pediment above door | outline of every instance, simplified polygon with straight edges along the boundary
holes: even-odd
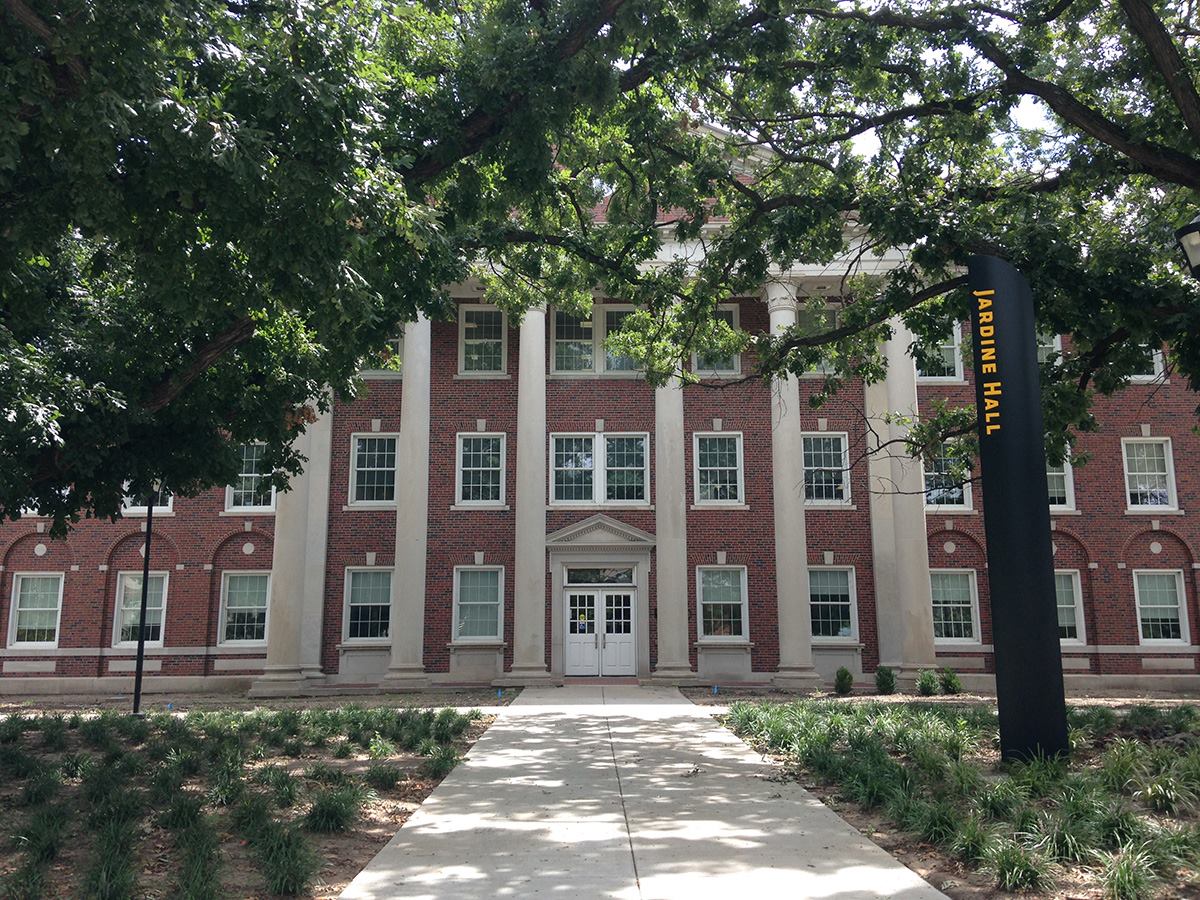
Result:
[[[654,547],[655,539],[653,535],[604,514],[597,514],[546,535],[546,544],[549,549],[601,549],[608,550],[631,549],[646,550]]]

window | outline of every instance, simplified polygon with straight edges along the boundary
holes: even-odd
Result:
[[[14,574],[13,596],[9,638],[9,646],[48,647],[57,647],[64,577],[61,573]]]
[[[395,500],[397,436],[393,435],[368,434],[352,436],[352,454],[350,504],[392,504]]]
[[[718,353],[693,354],[692,366],[694,371],[701,376],[713,376],[736,375],[740,373],[740,354],[735,353],[727,356]],[[725,322],[736,332],[739,327],[739,307],[735,305],[721,305],[714,311],[714,318]]]
[[[1138,613],[1141,643],[1186,643],[1189,638],[1184,600],[1183,575],[1181,571],[1134,571],[1135,601]]]
[[[1143,367],[1129,377],[1130,383],[1150,383],[1161,380],[1164,376],[1165,370],[1165,359],[1162,349],[1153,349],[1147,345],[1145,349],[1145,363]]]
[[[560,310],[556,310],[554,316],[554,371],[559,372],[594,372],[594,343],[592,319],[573,316]]]
[[[963,481],[970,473],[957,476],[952,471],[959,457],[955,454],[953,445],[948,441],[942,443],[934,457],[925,464],[924,475],[926,506],[939,509],[971,509],[970,484]]]
[[[963,380],[963,367],[961,349],[961,330],[959,325],[955,324],[947,338],[930,350],[928,363],[917,366],[917,376],[919,380],[930,381],[955,382]]]
[[[392,569],[348,569],[346,587],[347,602],[345,640],[352,641],[380,640],[389,638]]]
[[[274,509],[275,489],[270,483],[264,468],[265,445],[256,443],[242,445],[240,449],[241,464],[238,477],[234,484],[226,487],[226,509],[248,512],[257,511],[269,511]]]
[[[606,341],[609,335],[620,331],[626,318],[633,312],[633,308],[614,308],[605,306],[603,310],[605,327],[602,341]],[[604,365],[605,371],[637,371],[637,363],[633,358],[619,353],[614,352],[606,347],[604,351]]]
[[[855,596],[853,570],[848,568],[823,568],[811,567],[809,572],[810,588],[811,631],[813,639],[852,639],[856,637]]]
[[[1059,636],[1061,641],[1080,644],[1084,643],[1084,625],[1082,609],[1082,597],[1079,573],[1074,570],[1056,570],[1054,577]]]
[[[805,502],[811,505],[848,503],[850,490],[848,472],[849,464],[846,434],[816,433],[803,436],[803,451],[805,490]]]
[[[1052,510],[1073,510],[1075,506],[1073,488],[1073,471],[1069,461],[1065,460],[1058,464],[1047,463],[1047,480],[1049,505]]]
[[[468,304],[460,304],[458,308],[459,316],[459,374],[503,374],[506,370],[507,336],[507,321],[502,311],[493,306]]]
[[[122,509],[123,515],[144,516],[147,512],[144,496],[136,498],[126,494],[123,500]],[[154,503],[154,511],[156,515],[173,512],[173,493],[168,489],[164,488],[159,491]]]
[[[553,435],[551,439],[551,501],[558,504],[648,504],[648,473],[647,434],[587,435]],[[597,465],[596,444],[600,444],[602,465]]]
[[[696,433],[694,437],[695,481],[696,505],[739,504],[745,502],[741,488],[743,468],[742,435],[738,433]]]
[[[505,434],[458,434],[457,505],[499,506],[503,504],[505,493],[504,475],[505,461]]]
[[[1062,357],[1062,340],[1060,335],[1043,332],[1036,333],[1037,362],[1042,366],[1051,360],[1052,355],[1059,362]]]
[[[368,368],[364,368],[360,374],[367,378],[378,379],[398,379],[402,374],[403,350],[404,339],[402,331],[399,336],[389,339],[382,349],[368,358]]]
[[[223,574],[223,587],[221,643],[260,643],[265,641],[268,606],[269,584],[269,573],[232,573],[228,572]]]
[[[1149,509],[1153,510],[1174,509],[1176,504],[1172,454],[1169,439],[1122,439],[1128,509]]]
[[[699,567],[697,573],[699,604],[699,631],[701,639],[720,640],[738,639],[743,640],[747,637],[746,572],[745,567]]]
[[[931,571],[933,617],[935,642],[954,643],[980,643],[978,619],[977,598],[974,571]]]
[[[838,321],[838,311],[832,308],[817,309],[809,306],[801,306],[797,312],[797,325],[799,333],[806,336],[823,334],[837,327]],[[826,376],[835,370],[835,363],[826,355],[812,368],[801,374],[808,376]]]
[[[499,567],[456,567],[454,586],[454,641],[467,641],[499,640],[502,635],[501,605],[503,590],[503,569]]]
[[[117,585],[116,620],[114,640],[114,646],[132,646],[137,645],[142,586],[142,573],[123,573],[118,574]],[[147,606],[144,637],[146,644],[163,645],[163,628],[168,577],[166,572],[150,573],[147,592]]]

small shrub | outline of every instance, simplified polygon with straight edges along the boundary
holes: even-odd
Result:
[[[918,694],[926,697],[935,695],[937,693],[939,684],[937,676],[932,670],[920,670],[916,680],[916,689]]]
[[[1188,787],[1171,770],[1151,775],[1142,780],[1134,795],[1157,812],[1172,815],[1194,806],[1197,798],[1195,793]]]
[[[294,805],[298,797],[299,784],[297,780],[286,770],[279,766],[271,765],[259,769],[254,776],[255,781],[268,787],[271,791],[274,802],[281,807],[290,807]]]
[[[16,844],[26,855],[28,861],[38,865],[48,862],[56,857],[64,839],[70,819],[68,808],[64,805],[51,805],[38,810],[32,815],[23,829],[18,831],[15,837]]]
[[[1146,705],[1135,705],[1126,716],[1124,722],[1125,727],[1143,736],[1150,737],[1163,737],[1170,729],[1160,708]]]
[[[885,666],[880,666],[876,669],[874,678],[877,693],[885,695],[889,695],[895,693],[897,684],[895,672],[890,668]]]
[[[985,859],[996,836],[977,814],[971,812],[960,824],[951,844],[952,851],[965,862],[975,864]]]
[[[185,900],[216,900],[219,896],[219,885],[217,877],[219,843],[214,828],[200,816],[187,827],[181,830],[176,838],[176,846],[181,858],[178,871],[177,894]]]
[[[341,759],[350,758],[352,749],[350,742],[344,740],[338,742],[334,745],[333,754],[335,758]]]
[[[368,756],[372,759],[376,760],[385,759],[394,756],[399,752],[395,744],[383,737],[377,732],[368,745]]]
[[[94,757],[85,753],[66,753],[60,760],[60,770],[65,778],[84,778],[86,774],[95,764]]]
[[[319,865],[319,861],[309,847],[302,833],[296,827],[287,827],[275,824],[267,830],[259,839],[256,850],[270,894],[292,896],[304,893]]]
[[[67,748],[67,727],[65,719],[60,715],[42,717],[40,722],[41,740],[41,748],[47,752],[53,753],[64,752]]]
[[[949,695],[953,695],[961,693],[963,688],[960,678],[953,670],[948,667],[943,667],[938,674],[938,680],[942,693]]]
[[[1066,761],[1058,758],[1039,755],[1024,762],[1014,764],[1012,771],[1012,778],[1024,787],[1030,796],[1037,798],[1049,797],[1059,789],[1067,773]]]
[[[951,843],[957,835],[961,822],[961,818],[955,807],[944,801],[925,804],[918,814],[915,829],[918,835],[925,840],[938,845],[946,845]]]
[[[243,794],[244,788],[240,769],[234,766],[222,766],[212,774],[207,795],[209,800],[217,806],[231,806],[237,803]]]
[[[438,746],[430,753],[425,756],[424,771],[430,779],[442,779],[456,767],[460,759],[456,749],[450,745]]]
[[[4,900],[41,900],[45,894],[45,872],[42,866],[32,861],[26,861],[22,866],[0,881],[0,897]]]
[[[26,806],[40,806],[48,802],[58,791],[61,785],[61,781],[58,771],[51,767],[43,767],[26,782],[23,788],[20,802]]]
[[[1085,820],[1073,820],[1043,812],[1039,819],[1036,833],[1032,835],[1034,846],[1052,860],[1073,863],[1079,863],[1087,861],[1091,855],[1096,837],[1094,828]]]
[[[465,732],[470,722],[467,717],[450,708],[444,708],[437,713],[431,725],[430,732],[433,738],[440,743],[450,743],[460,738]]]
[[[384,764],[376,764],[369,767],[364,774],[364,780],[372,787],[378,790],[389,790],[395,787],[401,778],[402,773],[397,766]]]
[[[255,843],[273,824],[266,798],[257,794],[246,794],[234,809],[232,813],[232,823],[236,831],[242,835],[248,842]]]
[[[1136,741],[1125,738],[1118,738],[1111,743],[1100,756],[1099,774],[1103,783],[1113,791],[1126,792],[1143,767],[1144,747]]]
[[[305,827],[312,831],[325,833],[343,831],[347,829],[357,816],[362,804],[366,798],[365,793],[359,786],[346,784],[333,789],[317,792],[313,797],[311,806],[304,819]]]
[[[834,683],[835,692],[839,695],[844,696],[849,694],[853,688],[853,675],[847,667],[844,666],[839,668],[835,674]]]
[[[136,834],[133,823],[127,820],[111,819],[97,829],[93,859],[85,874],[83,894],[95,900],[124,900],[135,895],[136,887],[136,877],[132,862],[134,856],[132,849]]]
[[[1100,877],[1104,897],[1110,900],[1142,900],[1151,896],[1154,887],[1155,877],[1150,857],[1143,848],[1130,846],[1113,853],[1104,862]]]
[[[1120,800],[1108,805],[1097,819],[1095,823],[1097,841],[1101,847],[1112,850],[1143,839],[1147,836],[1148,830],[1145,822],[1127,805]]]
[[[1001,838],[994,842],[987,855],[985,862],[986,867],[995,877],[997,886],[1002,890],[1011,892],[1026,891],[1046,891],[1051,887],[1053,880],[1052,865],[1042,854],[1035,850],[1023,847],[1013,839]]]
[[[345,773],[340,769],[336,768],[325,762],[319,761],[307,767],[304,773],[305,778],[326,785],[333,785],[345,781]]]
[[[0,721],[0,744],[9,744],[17,742],[21,737],[29,725],[28,720],[19,713],[15,713]]]
[[[149,792],[150,801],[156,805],[162,805],[170,802],[183,789],[184,777],[179,767],[168,762],[164,762],[157,767],[150,779]]]
[[[7,774],[10,778],[17,779],[26,778],[40,770],[41,765],[35,757],[18,747],[12,746],[0,746],[0,770]]]

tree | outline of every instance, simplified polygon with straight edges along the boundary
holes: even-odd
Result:
[[[966,312],[960,265],[978,249],[1005,255],[1032,278],[1045,330],[1073,334],[1075,353],[1045,373],[1054,452],[1062,453],[1069,428],[1087,428],[1090,393],[1120,388],[1149,343],[1169,341],[1173,368],[1193,381],[1200,368],[1200,297],[1175,260],[1170,233],[1200,205],[1193,2],[909,2],[884,6],[727,0],[414,3],[278,0],[183,0],[107,5],[77,0],[4,0],[0,51],[0,389],[7,415],[0,429],[0,509],[9,516],[32,504],[64,523],[81,510],[113,515],[126,482],[138,491],[159,477],[184,494],[231,479],[237,443],[262,439],[281,474],[303,464],[289,448],[311,399],[355,392],[354,372],[415,314],[446,315],[445,286],[474,272],[513,316],[548,296],[569,307],[589,304],[593,289],[644,308],[612,342],[641,360],[654,381],[676,374],[692,348],[726,349],[746,342],[712,316],[716,302],[758,290],[776,267],[846,258],[840,317],[756,342],[760,377],[833,361],[827,396],[848,376],[881,377],[880,340],[898,314],[927,342]],[[905,249],[903,266],[869,278],[852,263],[885,246]],[[969,412],[945,410],[917,431],[918,442],[968,429]],[[703,259],[651,265],[666,239],[704,243]],[[1033,108],[1046,118],[1033,128],[1021,117]]]

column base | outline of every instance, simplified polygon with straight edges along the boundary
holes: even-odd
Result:
[[[509,687],[560,686],[565,682],[562,675],[549,672],[544,666],[515,666],[508,672],[502,674],[491,682],[492,686],[499,687]]]
[[[812,691],[821,688],[824,683],[822,676],[811,666],[793,666],[789,667],[782,667],[773,675],[772,684],[776,689],[791,691]]]
[[[897,690],[909,690],[914,689],[919,672],[929,669],[936,672],[939,668],[937,661],[931,661],[927,663],[890,663],[880,662],[877,668],[885,667],[891,669],[896,676]],[[873,681],[875,673],[863,673],[865,678]]]
[[[289,666],[287,667],[265,667],[263,674],[252,682],[246,696],[252,698],[272,698],[312,696],[320,692],[325,680],[324,674],[317,671],[314,676],[312,670]]]
[[[640,679],[641,683],[656,685],[689,686],[701,683],[698,674],[687,665],[665,665],[657,667],[650,675]]]
[[[430,680],[422,666],[404,666],[400,667],[390,667],[378,685],[378,690],[383,693],[406,693],[424,690],[430,688]]]

